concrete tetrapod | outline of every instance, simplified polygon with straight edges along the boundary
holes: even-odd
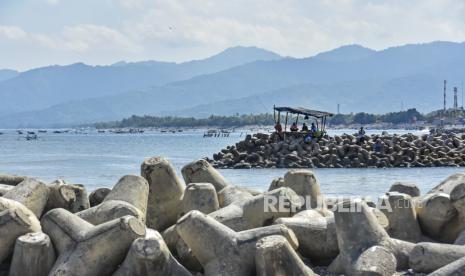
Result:
[[[178,260],[188,269],[192,271],[202,272],[202,266],[193,254],[192,250],[187,246],[183,239],[181,238],[176,230],[176,225],[173,225],[165,230],[162,234],[162,236],[167,245],[169,249],[176,258]]]
[[[89,195],[89,199],[90,207],[93,207],[98,205],[103,202],[103,201],[107,195],[111,192],[111,189],[107,188],[98,188],[90,193]]]
[[[177,175],[174,168],[168,160],[162,157],[153,157],[145,160],[141,165],[141,176],[147,180],[149,185],[149,190],[147,212],[147,226],[156,230],[161,231],[176,223],[177,217],[182,196],[185,189],[185,185]]]
[[[457,212],[450,200],[450,195],[443,193],[432,193],[420,198],[416,210],[419,222],[423,233],[427,235],[431,238],[438,240],[443,240],[443,231],[445,226],[451,219],[457,215]]]
[[[444,266],[428,275],[429,276],[458,276],[465,275],[465,257],[463,257],[459,259],[445,266]]]
[[[402,240],[409,241],[415,243],[422,241],[423,239],[422,233],[418,222],[414,205],[411,197],[407,194],[395,192],[388,192],[387,194],[379,198],[380,203],[377,205],[385,207],[380,209],[386,216],[389,222],[387,231],[391,237]]]
[[[458,184],[465,183],[465,173],[457,173],[452,175],[451,175],[435,187],[431,189],[428,193],[428,194],[435,193],[445,193],[450,195],[451,192]]]
[[[171,254],[168,248],[160,234],[157,231],[154,236],[149,238],[138,238],[133,242],[125,259],[119,268],[112,276],[162,276],[166,275],[181,276],[191,276],[192,274],[177,261]]]
[[[192,183],[188,184],[182,200],[179,217],[180,217],[192,210],[197,210],[203,213],[207,214],[212,212],[218,210],[219,206],[216,191],[211,183]],[[201,267],[197,259],[193,256],[192,252],[182,239],[179,236],[175,228],[176,224],[164,230],[163,235],[171,251],[189,270],[196,271],[200,271]]]
[[[61,180],[58,180],[48,185],[50,193],[45,209],[47,213],[47,211],[57,208],[63,208],[73,213],[74,213],[90,208],[89,200],[87,196],[87,192],[84,186],[80,185],[74,185],[68,184]]]
[[[186,184],[193,183],[211,183],[215,188],[217,192],[221,191],[224,188],[229,185],[226,179],[209,163],[205,159],[201,159],[190,163],[183,167],[181,171]]]
[[[45,233],[39,232],[29,233],[18,238],[16,242],[10,268],[9,276],[47,276],[54,264],[56,259],[56,255],[50,239]]]
[[[188,212],[192,210],[197,210],[203,213],[207,214],[215,211],[219,209],[219,204],[217,194],[215,189],[213,185],[209,183],[189,183],[186,188],[181,202],[180,212],[178,217],[181,217]]]
[[[0,174],[0,184],[10,185],[14,186],[25,180],[28,177],[22,176],[13,175],[5,174]]]
[[[214,199],[217,197],[213,185],[209,183],[190,183],[187,187],[182,200],[180,217],[192,210],[197,210],[205,214],[214,214],[219,211],[218,216],[214,217],[220,221],[224,220],[227,226],[232,225],[234,230],[246,230],[245,220],[243,218],[243,203],[239,206],[234,204],[229,205],[226,207],[218,210],[218,201]],[[191,271],[200,271],[203,269],[193,254],[191,250],[179,236],[175,228],[176,224],[164,230],[163,235],[164,238],[171,251],[181,262],[184,265]],[[253,197],[249,193],[246,199]],[[227,186],[224,190],[234,186]],[[242,202],[244,200],[238,199]]]
[[[444,227],[442,235],[442,240],[448,242],[453,242],[459,238],[461,232],[465,231],[465,183],[460,183],[454,187],[450,194],[450,199],[453,206],[457,212],[456,214]]]
[[[336,229],[334,218],[332,215],[324,216],[316,210],[305,210],[290,218],[279,218],[273,223],[278,224],[282,224],[293,230],[299,242],[299,246],[298,251],[304,256],[310,259],[315,264],[327,265],[338,255],[339,251],[337,240]]]
[[[285,187],[276,189],[253,197],[245,201],[243,208],[243,216],[246,222],[247,228],[248,229],[270,225],[278,218],[283,217],[289,217],[296,213],[302,207],[303,203],[301,199],[292,189]]]
[[[465,231],[462,231],[454,242],[453,244],[456,245],[465,245]]]
[[[349,275],[369,274],[370,275],[392,275],[397,269],[406,269],[408,265],[408,256],[414,245],[414,244],[407,242],[390,238],[386,232],[378,222],[374,214],[369,208],[366,203],[360,200],[341,202],[334,213],[336,226],[338,244],[340,252],[338,256],[331,264],[327,270],[333,273],[343,273]]]
[[[284,179],[284,183],[283,187],[289,187],[299,195],[310,201],[305,203],[307,208],[307,209],[314,208],[324,208],[324,204],[325,202],[320,190],[320,186],[318,181],[316,177],[312,171],[308,170],[290,170],[285,174]]]
[[[237,187],[232,185],[228,185],[220,191],[218,192],[218,196],[219,206],[222,208],[228,206],[233,203],[239,201],[244,201],[254,196],[248,191],[240,187]]]
[[[416,185],[415,183],[405,182],[395,182],[390,188],[389,192],[397,192],[406,194],[411,196],[412,197],[416,197],[420,196],[420,190]]]
[[[23,208],[8,209],[0,212],[0,263],[2,263],[13,251],[16,239],[20,236],[30,232],[40,232],[41,228],[40,224],[36,217],[27,208],[23,207]],[[29,214],[25,213],[24,210],[28,210]]]
[[[238,201],[209,214],[208,215],[235,231],[242,231],[248,229],[248,225],[246,220],[243,215],[243,207],[246,201]]]
[[[268,191],[270,191],[284,186],[284,178],[280,177],[279,178],[273,179],[269,186]]]
[[[0,196],[2,196],[13,189],[15,186],[8,185],[4,184],[0,184]]]
[[[142,177],[134,175],[127,175],[122,177],[107,196],[102,203],[98,205],[80,212],[76,213],[79,217],[95,225],[128,215],[134,216],[144,222],[146,217],[147,203],[149,187],[147,181]]]
[[[415,245],[413,249],[410,254],[410,266],[415,272],[428,273],[432,272],[457,260],[461,258],[465,257],[465,246],[459,245],[443,244],[437,243],[423,242]]]
[[[236,232],[210,217],[198,211],[192,211],[177,221],[176,229],[181,237],[192,250],[195,256],[203,266],[206,275],[230,276],[234,275],[241,276],[254,275],[255,271],[255,259],[256,243],[260,238],[273,235],[281,235],[286,238],[293,248],[298,248],[298,242],[292,230],[282,225],[276,225],[249,230],[240,232]]]
[[[126,216],[95,226],[92,225],[66,210],[61,208],[52,210],[45,214],[41,221],[43,227],[43,231],[49,235],[56,249],[59,256],[52,269],[49,275],[74,275],[78,276],[91,275],[108,275],[115,271],[124,258],[133,241],[137,238],[145,237],[145,226],[141,221],[131,216]]]
[[[49,190],[46,184],[42,182],[31,178],[27,178],[17,185],[10,191],[6,193],[3,197],[9,199],[16,201],[22,204],[34,213],[36,217],[40,218],[48,199],[49,195]]]
[[[289,276],[310,276],[315,275],[311,269],[305,265],[298,255],[289,243],[285,237],[277,235],[278,236],[268,236],[261,239],[256,243],[256,250],[255,259],[257,275],[262,276],[286,275]]]

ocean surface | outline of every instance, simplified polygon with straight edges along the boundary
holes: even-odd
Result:
[[[168,158],[180,173],[182,166],[196,159],[211,155],[225,147],[243,139],[246,133],[250,133],[255,130],[244,130],[233,133],[228,137],[215,137],[203,138],[203,131],[192,130],[176,133],[153,131],[136,134],[99,133],[94,130],[54,134],[50,129],[47,133],[38,133],[38,140],[25,140],[25,134],[20,135],[14,130],[0,130],[4,134],[0,135],[0,173],[18,174],[37,177],[46,181],[52,181],[56,179],[64,179],[71,183],[84,184],[90,192],[98,187],[112,187],[125,174],[140,174],[140,164],[146,158],[154,156],[163,156]],[[395,181],[410,181],[416,183],[422,191],[426,192],[448,176],[457,172],[465,172],[465,168],[393,168],[389,169],[314,169],[324,193],[330,195],[378,196],[386,192]],[[284,175],[287,169],[268,169],[234,170],[219,170],[232,184],[265,190],[273,179]],[[354,133],[354,130],[330,130],[329,134]],[[391,133],[405,133],[409,131],[387,130]],[[368,133],[381,133],[381,131],[368,131]]]

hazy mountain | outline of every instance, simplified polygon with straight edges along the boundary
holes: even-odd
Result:
[[[377,52],[373,50],[359,45],[354,44],[350,45],[343,46],[333,50],[321,53],[315,56],[315,58],[328,61],[352,61],[367,58],[376,53]]]
[[[271,111],[272,104],[298,105],[335,111],[337,103],[341,103],[342,112],[382,112],[399,110],[403,101],[404,108],[415,107],[422,111],[429,111],[441,107],[442,79],[449,79],[449,92],[452,86],[459,85],[465,74],[465,43],[435,42],[433,43],[399,46],[380,51],[375,51],[354,45],[340,48],[308,58],[297,59],[289,58],[274,60],[251,62],[221,71],[134,92],[126,92],[115,95],[77,101],[57,105],[40,111],[9,115],[0,119],[0,126],[20,124],[25,125],[47,125],[66,124],[120,119],[132,115],[154,114],[159,115],[168,114],[204,116],[211,114],[232,114]]]
[[[0,82],[14,77],[18,75],[20,73],[14,70],[4,69],[0,69]]]
[[[222,101],[201,105],[181,110],[168,112],[164,114],[179,116],[207,117],[213,114],[218,115],[229,115],[272,112],[272,105],[295,106],[302,106],[336,113],[338,102],[340,106],[340,111],[344,113],[358,112],[383,113],[393,111],[399,111],[402,107],[405,109],[414,107],[421,111],[428,111],[441,108],[442,80],[423,75],[417,75],[385,81],[366,80],[362,81],[342,82],[330,84],[301,84],[243,98]],[[448,101],[453,102],[453,95],[449,93]],[[405,92],[405,87],[409,87],[409,93]]]
[[[27,71],[0,83],[0,102],[7,103],[0,112],[0,114],[9,114],[16,112],[47,108],[54,105],[71,101],[97,97],[115,95],[125,92],[139,90],[149,87],[163,85],[174,81],[188,79],[198,75],[209,74],[223,70],[242,64],[259,60],[271,60],[281,58],[277,54],[254,47],[233,47],[209,58],[178,64],[174,63],[150,61],[130,63],[120,62],[111,66],[91,66],[80,63],[64,66],[50,66]]]

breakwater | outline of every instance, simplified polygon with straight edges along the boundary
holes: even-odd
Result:
[[[389,275],[410,270],[417,273],[434,273],[430,275],[462,275],[465,265],[465,219],[465,174],[454,174],[423,195],[414,183],[395,183],[377,202],[366,198],[325,197],[321,192],[318,178],[309,170],[290,170],[281,178],[273,180],[266,192],[261,192],[233,185],[205,160],[194,161],[181,168],[183,182],[167,159],[155,157],[144,161],[141,166],[141,175],[124,175],[112,189],[102,188],[88,193],[83,185],[70,184],[60,180],[48,184],[36,179],[20,176],[0,175],[0,274],[5,275],[245,275],[314,275],[318,274],[375,275]]]
[[[321,138],[306,142],[303,133],[288,133],[284,139],[275,133],[271,134],[258,133],[253,135],[249,135],[243,140],[216,153],[209,161],[215,168],[234,168],[238,169],[259,168],[373,168],[406,167],[437,167],[450,166],[454,167],[465,166],[465,135],[459,132],[448,131],[443,133],[424,134],[420,136],[412,134],[405,134],[401,135],[384,133],[383,135],[365,135],[361,141],[356,135],[347,134],[331,136],[326,135]]]

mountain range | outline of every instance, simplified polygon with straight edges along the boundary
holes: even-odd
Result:
[[[0,69],[0,82],[4,81],[5,80],[10,79],[17,76],[20,73],[14,70],[6,69]]]
[[[0,111],[0,127],[49,127],[69,126],[100,121],[118,120],[131,115],[169,115],[203,117],[213,114],[222,115],[271,112],[272,104],[298,106],[334,111],[339,103],[343,113],[363,111],[377,113],[397,111],[401,108],[415,107],[424,113],[441,107],[443,79],[448,79],[448,103],[452,102],[451,86],[461,86],[461,81],[465,76],[465,43],[443,42],[421,43],[388,48],[377,51],[358,45],[348,45],[306,58],[282,57],[272,52],[254,47],[233,47],[206,59],[180,63],[150,61],[130,63],[120,62],[107,66],[91,66],[80,63],[66,66],[51,66],[14,74],[0,73],[0,102],[5,103]]]

